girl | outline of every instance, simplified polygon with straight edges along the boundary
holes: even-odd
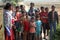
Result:
[[[26,12],[24,12],[23,15],[23,25],[24,27],[23,32],[24,30],[23,36],[24,34],[23,40],[28,40],[28,36],[27,38],[29,30],[29,20]]]
[[[36,16],[36,20],[37,18],[36,23],[36,33],[37,37],[36,35],[37,39],[38,40],[42,40],[40,39],[41,35],[41,30],[42,32],[41,28],[41,24],[42,24],[40,20],[40,16]]]
[[[30,23],[30,29],[29,33],[30,37],[29,35],[30,39],[31,40],[35,40],[35,35],[36,31],[35,28],[36,28],[35,19],[36,18],[32,17]]]

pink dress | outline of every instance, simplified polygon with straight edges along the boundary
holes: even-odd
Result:
[[[35,28],[36,26],[35,22],[30,22],[30,33],[35,33],[36,32]]]

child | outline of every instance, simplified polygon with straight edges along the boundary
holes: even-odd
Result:
[[[29,34],[30,40],[35,40],[35,35],[36,31],[35,28],[36,28],[35,19],[36,18],[32,17],[30,23],[30,29]]]
[[[20,19],[22,15],[19,11],[19,6],[16,6],[16,10],[15,19],[15,24],[16,28],[15,33],[15,39],[18,40],[19,40],[21,35],[20,36],[21,32],[20,34],[22,25],[20,21],[22,21]]]
[[[41,24],[42,24],[40,20],[40,16],[38,16],[40,15],[36,16],[36,20],[37,18],[36,23],[36,33],[37,37],[36,35],[37,39],[38,40],[42,40],[40,39],[41,33]]]
[[[49,28],[48,16],[49,10],[47,6],[45,9],[46,14],[45,12],[46,18],[45,16],[46,21],[45,25],[46,25],[45,35],[47,30],[47,35],[48,37],[50,26]]]
[[[24,29],[24,33],[23,36],[24,34],[23,40],[28,40],[28,36],[27,38],[29,30],[29,21],[27,16],[25,14],[23,22]]]

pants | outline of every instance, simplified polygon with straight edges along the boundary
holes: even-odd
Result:
[[[29,36],[30,40],[35,40],[35,33],[29,33]]]
[[[50,23],[42,23],[44,35],[45,34],[47,29],[48,31],[50,29],[49,24]]]
[[[54,30],[54,35],[56,32],[56,22],[52,22],[51,24],[50,22],[50,40],[52,40],[53,35],[53,31],[51,30]]]

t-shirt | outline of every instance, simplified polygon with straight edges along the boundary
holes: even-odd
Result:
[[[37,20],[36,23],[36,32],[41,31],[41,27],[42,23],[40,20]]]
[[[43,23],[48,23],[48,13],[44,12],[41,12],[40,14],[40,18]]]
[[[28,33],[29,29],[29,21],[28,20],[24,20],[23,22],[24,26],[24,31],[27,31]]]

